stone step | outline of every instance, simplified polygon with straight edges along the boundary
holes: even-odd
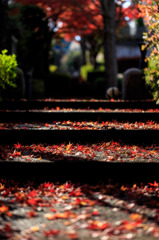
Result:
[[[23,162],[4,161],[0,161],[0,174],[1,178],[6,178],[22,180],[28,180],[53,181],[69,181],[92,182],[107,181],[111,179],[118,182],[127,182],[125,183],[133,182],[137,183],[137,181],[142,182],[146,181],[147,182],[155,181],[159,182],[159,163],[125,163],[107,162],[89,161],[85,162],[81,161],[67,161],[63,160],[63,161],[35,163]]]
[[[61,108],[74,108],[76,109],[81,108],[85,109],[89,108],[94,109],[102,108],[106,108],[117,109],[115,108],[125,109],[132,108],[132,109],[136,108],[145,109],[150,109],[159,108],[159,104],[158,106],[154,101],[118,101],[98,100],[94,99],[90,100],[80,100],[76,99],[68,100],[61,100],[55,99],[53,100],[32,100],[14,101],[10,101],[0,102],[0,109],[18,109],[22,110],[27,109],[42,109],[47,107],[51,109],[52,108],[60,107]]]
[[[145,144],[159,143],[159,130],[121,130],[117,129],[97,130],[40,130],[36,129],[28,130],[29,129],[8,130],[0,129],[0,144],[8,144],[20,142],[21,144],[44,143],[52,144],[65,142],[84,143],[95,143],[103,141],[121,141],[125,143],[140,144],[144,143]]]
[[[55,112],[49,111],[13,111],[10,110],[6,111],[0,111],[0,121],[3,122],[37,122],[35,121],[41,122],[45,122],[62,121],[66,120],[75,121],[100,121],[98,122],[115,120],[120,121],[128,121],[132,122],[139,121],[154,121],[159,122],[159,112],[112,112],[90,111],[53,111]]]

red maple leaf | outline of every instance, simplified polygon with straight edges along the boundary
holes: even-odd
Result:
[[[35,211],[32,210],[28,212],[27,213],[28,218],[31,218],[36,216],[37,215]]]
[[[43,232],[46,237],[52,236],[56,235],[60,233],[60,230],[56,230],[50,229],[52,230],[46,231]]]
[[[14,144],[14,146],[16,149],[20,149],[21,148],[21,144],[19,142],[16,144]]]
[[[154,183],[148,183],[150,186],[157,187],[159,186],[159,182],[158,184],[155,180]]]

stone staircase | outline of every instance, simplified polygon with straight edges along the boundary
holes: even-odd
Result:
[[[19,143],[28,145],[35,144],[52,144],[69,143],[92,144],[111,141],[119,141],[128,144],[141,144],[145,146],[159,143],[159,130],[155,129],[133,129],[127,130],[105,127],[101,129],[80,129],[66,128],[66,124],[62,123],[67,121],[82,122],[100,123],[108,121],[114,121],[123,122],[121,121],[135,122],[142,121],[140,122],[152,121],[159,122],[159,106],[152,101],[128,102],[120,101],[88,100],[76,100],[70,100],[26,101],[13,102],[15,101],[0,103],[0,117],[1,121],[0,130],[0,145],[6,145]],[[34,178],[47,180],[70,180],[88,182],[106,181],[109,179],[114,179],[117,181],[142,181],[159,180],[159,162],[128,162],[104,162],[92,159],[92,161],[75,156],[71,158],[67,156],[63,156],[60,160],[51,161],[43,160],[27,162],[14,160],[6,161],[1,158],[0,165],[0,177],[5,177],[25,179],[34,179]],[[64,127],[58,130],[50,124],[58,122]],[[125,111],[120,110],[125,109]]]

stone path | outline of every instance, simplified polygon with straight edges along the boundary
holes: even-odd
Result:
[[[35,240],[40,239],[50,239],[67,240],[72,239],[87,240],[91,239],[104,240],[118,240],[122,239],[151,240],[159,238],[159,232],[158,221],[159,217],[158,208],[159,201],[158,197],[159,193],[159,168],[158,164],[159,156],[158,142],[159,138],[158,121],[158,106],[151,102],[129,103],[98,101],[93,100],[89,101],[51,101],[25,102],[1,104],[0,119],[0,151],[1,155],[0,166],[0,180],[0,239],[20,240],[25,239]],[[145,122],[149,120],[149,126],[146,131],[144,127],[133,129],[121,129],[120,120],[130,121],[133,123],[139,121]],[[118,109],[122,106],[126,109],[137,109],[136,105],[142,107],[141,111],[123,112],[97,110],[100,106],[104,109]],[[102,126],[102,121],[109,121],[113,119],[118,121],[118,127]],[[86,109],[83,111],[71,111],[67,108]],[[72,125],[71,121],[75,121],[79,124]],[[93,107],[95,111],[85,110]],[[59,121],[70,121],[64,124]],[[67,110],[60,110],[66,106]],[[87,129],[78,129],[79,126]],[[86,123],[79,123],[81,121],[87,121]],[[152,110],[147,112],[147,108]],[[53,108],[57,110],[48,110]],[[77,127],[76,131],[73,127]]]
[[[123,102],[116,101],[112,102],[97,100],[76,100],[69,100],[32,101],[28,102],[24,101],[15,102],[1,103],[0,120],[1,118],[0,129],[0,137],[1,150],[5,144],[13,151],[3,159],[3,152],[0,164],[5,164],[2,169],[3,174],[5,173],[4,169],[10,169],[10,162],[15,165],[11,166],[15,169],[19,168],[22,170],[24,166],[19,163],[25,162],[29,167],[31,172],[32,167],[31,163],[36,163],[38,168],[38,163],[42,164],[46,164],[45,168],[54,168],[54,173],[60,170],[60,164],[64,165],[72,164],[72,168],[81,168],[80,164],[85,164],[85,169],[98,169],[98,175],[104,177],[106,171],[109,177],[114,176],[119,167],[124,176],[127,167],[130,172],[130,176],[133,171],[140,172],[142,167],[144,177],[148,174],[147,165],[152,169],[149,174],[154,176],[158,169],[158,152],[155,151],[158,145],[159,137],[158,123],[159,119],[158,105],[151,101],[135,102]],[[30,146],[33,144],[50,144],[50,150],[55,147],[51,145],[59,145],[63,144],[67,147],[62,148],[61,152],[43,149],[37,158],[35,154],[24,151],[26,145]],[[14,146],[18,142],[23,145],[20,156],[16,156]],[[139,145],[139,149],[145,149],[146,143],[148,147],[147,152],[139,150],[127,150]],[[117,142],[119,145],[110,150],[108,146],[111,141]],[[71,105],[75,109],[72,111],[58,109],[65,106],[72,110]],[[79,109],[85,108],[89,109],[91,107],[95,110],[89,110],[79,111]],[[67,149],[69,144],[73,144],[69,152]],[[53,108],[59,110],[51,111],[46,108]],[[102,108],[100,106],[104,109],[109,109],[109,111],[97,110]],[[82,148],[77,147],[78,144],[86,146]],[[104,142],[106,147],[100,148]],[[137,106],[143,107],[142,108],[137,110]],[[119,112],[119,107],[123,108]],[[96,145],[96,150],[92,147]],[[118,109],[117,113],[115,109]],[[19,106],[20,110],[17,109]]]

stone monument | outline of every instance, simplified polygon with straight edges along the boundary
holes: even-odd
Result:
[[[122,88],[122,99],[125,100],[144,100],[146,95],[146,92],[145,81],[143,77],[142,71],[140,69],[136,68],[131,68],[127,70],[126,70],[123,77]]]

